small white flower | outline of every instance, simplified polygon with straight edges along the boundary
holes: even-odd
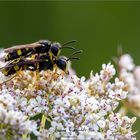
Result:
[[[133,61],[132,57],[128,54],[123,54],[125,55],[122,55],[119,61],[119,63],[120,67],[125,69],[129,71],[133,70],[133,69],[135,66],[133,62]]]
[[[127,91],[128,89],[128,94],[126,100],[127,107],[126,105],[125,107],[127,108],[131,110],[131,111],[139,116],[140,116],[140,95],[139,97],[140,89],[140,66],[135,66],[135,65],[131,56],[127,54],[123,55],[122,55],[119,61],[119,69],[120,67],[119,75],[122,80],[123,80],[126,85]],[[122,99],[126,97],[125,92],[122,93],[124,94],[120,94]]]
[[[111,65],[111,63],[106,64],[108,65],[104,64],[102,65],[102,69],[104,70],[101,70],[100,75],[101,79],[104,81],[108,81],[114,76],[116,72],[113,65]]]

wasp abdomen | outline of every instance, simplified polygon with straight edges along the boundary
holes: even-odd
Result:
[[[21,56],[23,56],[29,53],[30,51],[33,55],[35,52],[32,48],[23,48],[25,49],[21,49],[15,50],[13,51],[8,53],[5,57],[5,61],[8,61],[16,59],[20,57]]]

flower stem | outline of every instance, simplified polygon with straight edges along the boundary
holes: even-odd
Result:
[[[23,140],[26,140],[27,136],[27,134],[23,134],[22,136]]]
[[[45,129],[46,118],[45,114],[44,116],[43,114],[42,117],[40,127],[40,132],[44,127]]]
[[[122,106],[118,112],[123,116],[125,116],[127,114],[127,110],[125,106]]]

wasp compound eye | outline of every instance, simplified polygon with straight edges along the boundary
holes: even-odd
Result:
[[[66,60],[65,60],[61,58],[59,58],[56,63],[57,67],[64,71],[66,71],[67,64]]]
[[[52,44],[51,49],[50,47],[51,52],[54,56],[58,56],[60,51],[60,46],[57,42],[56,44]]]

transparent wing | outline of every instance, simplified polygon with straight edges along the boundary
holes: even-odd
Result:
[[[21,45],[17,45],[10,47],[6,49],[4,49],[4,52],[7,53],[11,52],[15,50],[26,48],[34,48],[42,46],[43,45],[39,43],[39,40],[38,42],[27,44]]]

